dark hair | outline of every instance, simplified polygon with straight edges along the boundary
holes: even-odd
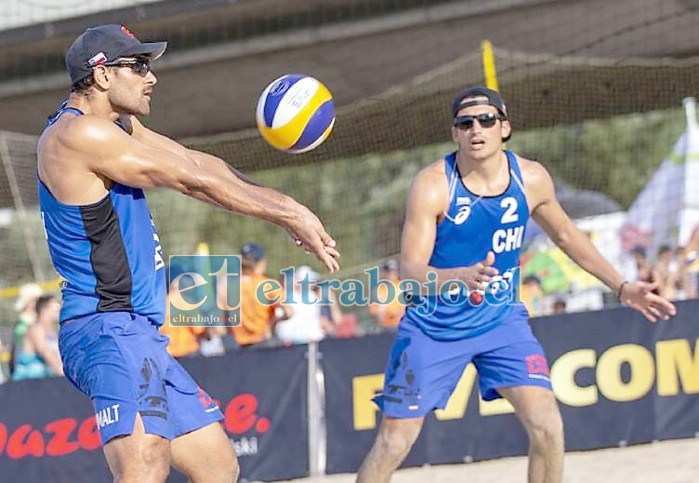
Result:
[[[241,257],[241,268],[245,270],[252,270],[256,267],[260,260],[256,260],[243,257]]]
[[[672,253],[672,250],[670,246],[665,244],[666,245],[661,245],[658,249],[657,255],[662,255],[666,253]]]
[[[533,275],[529,275],[524,278],[523,283],[524,284],[536,283],[537,285],[541,285],[541,281],[540,280],[537,276]]]
[[[87,93],[88,90],[94,85],[95,81],[93,73],[79,80],[72,85],[70,91],[74,93],[83,94]]]
[[[45,307],[49,305],[52,301],[56,300],[56,297],[53,295],[43,295],[37,299],[35,306],[35,310],[37,315],[41,314],[41,313]]]
[[[647,255],[646,256],[646,251],[644,247],[639,245],[632,248],[631,253],[637,255],[641,256],[645,258]]]

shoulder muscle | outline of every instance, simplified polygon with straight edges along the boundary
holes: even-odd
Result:
[[[522,174],[528,203],[532,212],[542,204],[555,199],[555,192],[552,178],[547,169],[541,163],[518,157],[519,164]]]
[[[408,206],[409,212],[415,210],[426,215],[430,215],[439,216],[447,210],[449,201],[448,184],[444,168],[444,160],[436,162],[421,170],[414,179],[410,189]]]

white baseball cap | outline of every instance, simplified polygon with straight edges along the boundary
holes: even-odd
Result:
[[[38,284],[34,283],[29,283],[21,286],[19,290],[19,294],[14,306],[14,310],[20,312],[26,309],[26,307],[30,300],[39,298],[43,294],[43,290]]]

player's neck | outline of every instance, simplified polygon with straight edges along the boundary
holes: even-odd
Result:
[[[93,115],[115,121],[119,118],[119,113],[114,110],[106,97],[90,93],[86,94],[81,94],[71,93],[67,102],[67,107],[77,108],[86,115]]]
[[[460,151],[457,154],[457,163],[460,173],[463,178],[468,178],[480,180],[487,183],[496,182],[503,172],[503,168],[507,161],[507,157],[504,151],[499,150],[492,155],[486,158],[478,159],[471,157]]]

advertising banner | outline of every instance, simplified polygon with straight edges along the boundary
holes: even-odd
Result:
[[[564,420],[567,450],[581,450],[647,442],[659,439],[692,437],[699,429],[699,326],[696,322],[699,300],[678,303],[678,315],[672,320],[651,324],[633,310],[625,308],[532,319],[531,324],[547,355],[551,378]],[[370,399],[382,389],[383,374],[393,336],[384,334],[351,341],[323,341],[320,345],[326,384],[327,445],[327,473],[355,472],[374,441],[380,415]],[[446,409],[427,416],[423,432],[403,466],[471,461],[528,453],[526,435],[508,403],[503,400],[484,402],[479,398],[476,370],[469,364]]]
[[[308,436],[306,411],[307,391],[307,373],[306,346],[271,350],[240,351],[221,357],[185,359],[181,361],[199,384],[218,402],[225,416],[224,427],[236,449],[241,467],[241,479],[270,481],[308,475]],[[0,385],[0,473],[2,481],[44,481],[73,483],[84,481],[112,481],[100,445],[100,441],[90,401],[63,378],[24,381]],[[168,481],[177,482],[186,480],[174,468]]]
[[[221,408],[225,416],[225,429],[234,443],[241,468],[241,479],[269,481],[307,476],[309,472],[307,404],[307,345],[270,349],[244,349],[227,356],[212,358],[195,358],[182,361],[195,380],[215,398],[222,402]]]

